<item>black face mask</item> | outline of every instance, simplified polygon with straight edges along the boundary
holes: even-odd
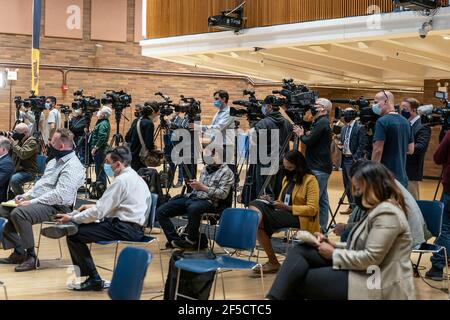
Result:
[[[369,209],[370,208],[366,208],[363,204],[362,201],[363,195],[361,194],[357,194],[359,195],[354,195],[353,198],[356,205],[363,210],[368,211]]]
[[[136,118],[140,118],[141,117],[141,113],[139,112],[135,112],[134,114]]]
[[[294,170],[290,170],[284,169],[284,174],[289,180],[293,179],[296,173],[296,171]]]
[[[344,121],[348,124],[355,119],[352,117],[344,117]]]
[[[209,173],[207,174],[211,174],[217,171],[221,166],[221,164],[211,164],[206,166],[206,171]]]
[[[16,141],[22,141],[22,140],[25,136],[25,134],[19,133],[15,131],[14,130],[12,137],[13,140]]]
[[[311,113],[314,118],[318,113],[318,111],[315,107],[311,109]]]
[[[74,151],[72,150],[59,150],[55,149],[52,145],[49,145],[48,148],[48,155],[49,157],[53,157],[58,160]]]

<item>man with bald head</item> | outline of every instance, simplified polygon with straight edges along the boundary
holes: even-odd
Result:
[[[391,92],[382,90],[375,97],[375,103],[372,108],[375,113],[382,117],[376,123],[373,141],[373,147],[372,160],[382,163],[392,172],[397,180],[407,189],[408,184],[408,178],[406,170],[406,160],[408,154],[413,154],[414,150],[414,139],[410,124],[405,118],[396,112],[394,96]]]
[[[38,171],[37,164],[37,157],[39,144],[37,139],[30,135],[29,127],[25,123],[21,123],[16,126],[10,139],[11,145],[12,156],[15,167],[15,173],[12,177],[10,183],[10,188],[15,195],[20,195],[24,193],[23,186],[26,182],[30,182],[34,180]]]

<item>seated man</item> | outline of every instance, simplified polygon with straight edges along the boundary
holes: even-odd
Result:
[[[3,202],[7,200],[8,185],[11,178],[14,172],[14,165],[9,154],[10,147],[10,143],[6,137],[0,136],[0,202]]]
[[[131,241],[140,241],[144,235],[143,228],[146,218],[146,213],[151,195],[145,182],[130,166],[132,155],[128,148],[122,146],[107,152],[104,167],[105,173],[110,177],[116,177],[112,183],[95,205],[83,205],[78,210],[68,214],[59,214],[55,216],[59,224],[43,229],[42,235],[52,238],[60,238],[67,235],[67,243],[73,263],[80,268],[81,276],[88,279],[72,289],[78,291],[99,291],[103,289],[104,283],[98,273],[87,244],[99,241],[126,240]],[[95,222],[100,219],[100,223]]]
[[[196,248],[199,240],[199,230],[202,214],[207,213],[216,212],[220,201],[227,199],[234,182],[234,175],[227,164],[223,164],[218,153],[213,154],[213,164],[206,165],[200,175],[200,181],[192,180],[188,183],[193,190],[190,195],[177,198],[170,201],[161,206],[157,212],[157,219],[165,234],[168,241],[168,246],[176,247],[184,249]],[[186,229],[187,235],[185,238],[178,235],[173,224],[170,219],[177,216],[181,216],[187,214],[188,218],[188,223]]]
[[[64,212],[70,212],[76,198],[78,188],[83,184],[85,177],[85,170],[73,151],[73,134],[67,129],[57,129],[53,136],[49,146],[55,156],[48,164],[42,177],[29,192],[15,197],[17,207],[12,210],[0,206],[0,215],[9,220],[4,230],[2,242],[4,250],[14,249],[14,251],[8,258],[0,259],[0,264],[18,264],[14,271],[19,272],[34,270],[39,263],[36,259],[35,246],[32,225],[52,220],[57,213]]]
[[[24,194],[23,185],[27,182],[35,181],[35,177],[38,172],[37,159],[39,144],[37,139],[30,135],[30,131],[28,127],[25,123],[20,123],[15,128],[14,134],[10,140],[11,144],[12,156],[15,166],[15,173],[11,179],[10,184],[11,189],[15,196]]]

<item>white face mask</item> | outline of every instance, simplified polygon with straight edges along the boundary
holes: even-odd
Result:
[[[101,118],[102,114],[99,110],[97,113],[98,114],[96,114],[98,119],[101,119],[102,117]]]

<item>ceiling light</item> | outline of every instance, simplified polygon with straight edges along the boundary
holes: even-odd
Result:
[[[256,54],[263,50],[264,50],[264,48],[258,47],[254,47],[250,54]]]
[[[366,43],[362,42],[358,42],[358,47],[361,49],[369,49],[369,47]]]
[[[205,61],[209,61],[213,60],[212,58],[204,54],[201,54],[197,56],[200,58],[200,59]]]
[[[450,35],[444,35],[443,38],[445,40],[450,40]]]
[[[231,57],[236,58],[240,58],[240,57],[237,53],[233,52],[231,52],[230,55]]]

